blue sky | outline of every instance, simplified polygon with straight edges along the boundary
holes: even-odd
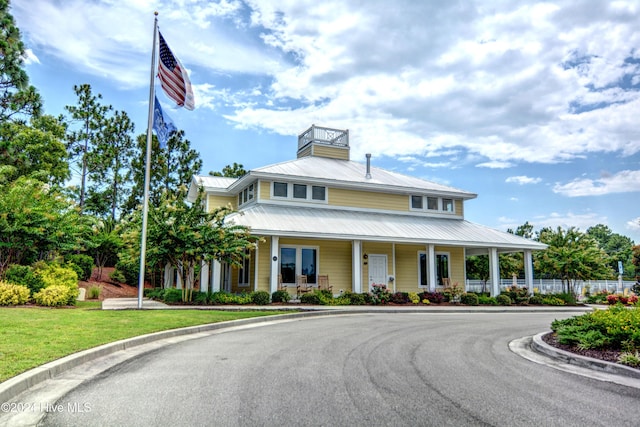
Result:
[[[159,11],[158,23],[167,43],[189,71],[196,98],[196,110],[176,109],[158,87],[158,99],[203,159],[203,174],[237,161],[249,169],[295,158],[298,135],[312,124],[350,130],[351,160],[363,161],[369,152],[375,165],[479,194],[466,205],[466,219],[506,231],[528,221],[537,229],[546,226],[574,226],[584,230],[600,222],[640,244],[640,5],[634,1],[474,1],[446,2],[331,0],[243,0],[112,1],[108,0],[12,0],[12,11],[28,49],[26,71],[43,96],[47,113],[57,115],[76,102],[73,85],[87,83],[117,110],[125,110],[136,124],[136,134],[146,133],[153,20],[153,10]]]

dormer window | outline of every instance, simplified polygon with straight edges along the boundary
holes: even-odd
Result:
[[[254,184],[250,184],[250,185],[244,188],[238,195],[238,206],[239,206],[248,202],[254,199]]]
[[[410,197],[410,210],[415,211],[424,211],[438,213],[455,213],[455,208],[454,199],[450,198],[441,198],[432,196],[412,195]]]
[[[299,184],[293,184],[293,197],[297,199],[307,199],[307,185]]]
[[[279,182],[274,182],[273,185],[273,193],[274,197],[280,197],[287,198],[288,196],[288,185],[287,183]]]
[[[319,202],[326,202],[327,191],[325,186],[321,186],[297,183],[273,182],[272,185],[272,199],[284,199],[296,201]]]
[[[412,209],[423,209],[423,197],[421,196],[411,196],[411,205]]]

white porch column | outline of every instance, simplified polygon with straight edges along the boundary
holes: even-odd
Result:
[[[435,292],[437,281],[437,277],[436,273],[437,271],[435,251],[435,245],[430,244],[427,246],[428,258],[427,256],[428,269],[428,273],[429,277],[428,286],[429,292]]]
[[[201,265],[200,280],[200,292],[208,292],[209,288],[209,262],[205,262],[203,261]]]
[[[165,266],[164,271],[164,279],[163,288],[172,288],[173,286],[174,271],[173,266],[169,263],[168,262]]]
[[[354,293],[362,293],[362,242],[359,240],[354,240],[352,243],[352,285]]]
[[[259,261],[258,263],[259,257],[259,248],[257,244],[255,249],[254,256],[254,283],[253,290],[256,291],[258,290],[259,268]]]
[[[277,291],[278,285],[278,277],[279,273],[278,269],[279,247],[279,236],[271,236],[271,258],[270,281],[270,293]]]
[[[500,294],[500,289],[499,285],[500,283],[499,260],[497,248],[489,248],[489,267],[490,271],[491,291],[491,296],[496,296]]]
[[[182,266],[180,265],[176,266],[175,268],[181,269],[180,270],[177,275],[176,273],[176,278],[175,287],[178,289],[182,289],[182,281],[180,273],[181,270],[182,272]]]
[[[221,288],[221,263],[217,260],[213,260],[211,263],[211,292],[219,292]]]
[[[525,285],[528,289],[530,294],[533,294],[533,265],[532,250],[524,250],[524,263],[525,281]]]

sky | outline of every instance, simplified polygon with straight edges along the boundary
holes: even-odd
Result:
[[[64,106],[78,103],[72,86],[86,83],[116,110],[126,111],[136,124],[136,135],[146,133],[155,11],[159,11],[158,25],[170,48],[189,72],[197,105],[193,112],[175,106],[154,80],[158,97],[167,113],[201,156],[204,175],[237,161],[248,170],[296,158],[297,136],[313,124],[350,131],[351,160],[365,162],[365,153],[371,153],[373,165],[479,194],[465,205],[465,219],[502,230],[514,229],[528,221],[537,231],[543,227],[576,227],[583,231],[600,223],[640,244],[640,2],[577,0],[545,2],[511,0],[393,0],[172,0],[12,0],[11,10],[27,48],[26,67],[30,81],[42,94],[46,114],[65,114]]]

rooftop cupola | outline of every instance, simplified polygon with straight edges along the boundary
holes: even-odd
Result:
[[[345,160],[350,160],[349,149],[349,131],[322,127],[312,125],[310,128],[298,136],[298,148],[297,157],[299,158],[311,156],[331,158]]]

